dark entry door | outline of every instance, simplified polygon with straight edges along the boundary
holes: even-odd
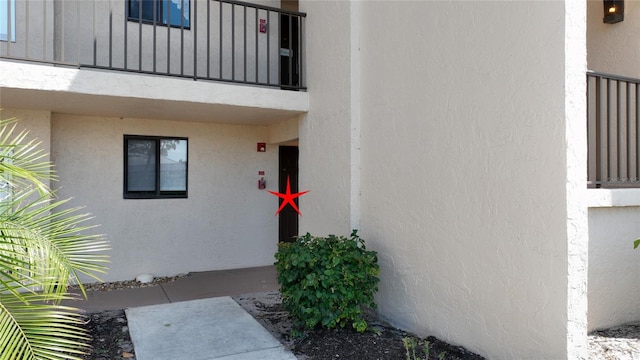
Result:
[[[280,14],[280,83],[283,89],[290,87],[296,87],[300,86],[299,77],[299,21],[299,17],[285,14]]]
[[[284,194],[286,190],[287,176],[290,180],[290,189],[291,193],[298,193],[298,146],[279,146],[279,192]],[[279,214],[279,242],[294,241],[298,234],[298,213],[288,204]],[[282,204],[283,199],[279,199],[279,205]],[[298,206],[298,198],[294,200]]]

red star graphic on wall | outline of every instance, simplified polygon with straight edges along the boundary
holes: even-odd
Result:
[[[309,192],[309,190],[292,194],[290,188],[290,181],[288,175],[286,186],[286,192],[283,194],[278,192],[268,191],[270,193],[283,199],[283,200],[275,215],[277,216],[286,205],[289,203],[300,216],[301,214],[299,210],[294,201],[294,199],[303,195]]]

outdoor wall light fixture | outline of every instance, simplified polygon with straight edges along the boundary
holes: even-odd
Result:
[[[604,8],[604,15],[603,22],[605,23],[612,24],[620,22],[624,20],[624,0],[603,0]]]

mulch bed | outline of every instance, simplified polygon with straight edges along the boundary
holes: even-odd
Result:
[[[376,318],[374,313],[368,314],[367,319],[372,331],[358,333],[351,329],[326,330],[319,329],[303,332],[301,336],[291,337],[292,322],[287,313],[282,308],[278,292],[233,297],[235,300],[300,359],[307,360],[351,359],[384,360],[424,359],[433,360],[480,360],[484,358],[463,348],[450,345],[433,337],[421,339],[411,334],[395,328]],[[93,352],[83,358],[87,360],[108,360],[135,359],[135,352],[129,334],[125,312],[121,309],[88,314],[88,328],[93,338],[92,342]],[[412,337],[418,343],[415,354],[408,357],[403,340]],[[428,355],[424,351],[424,344],[428,344]]]

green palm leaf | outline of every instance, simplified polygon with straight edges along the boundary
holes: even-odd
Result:
[[[84,353],[90,348],[87,344],[88,335],[84,327],[84,317],[76,309],[48,304],[40,293],[25,295],[29,303],[24,303],[11,296],[0,295],[0,360],[37,359],[79,359],[79,355]],[[65,298],[61,296],[58,300]]]
[[[84,318],[79,310],[59,305],[61,301],[73,297],[67,291],[70,284],[78,284],[86,298],[80,279],[83,275],[98,280],[97,274],[106,272],[108,244],[101,235],[88,234],[94,227],[85,223],[91,219],[90,215],[79,212],[81,208],[68,206],[68,200],[55,200],[55,193],[50,190],[48,182],[55,179],[51,163],[43,160],[47,155],[38,148],[39,143],[26,140],[27,132],[14,135],[15,121],[0,119],[0,360],[75,359],[88,351],[88,335],[84,327]]]

